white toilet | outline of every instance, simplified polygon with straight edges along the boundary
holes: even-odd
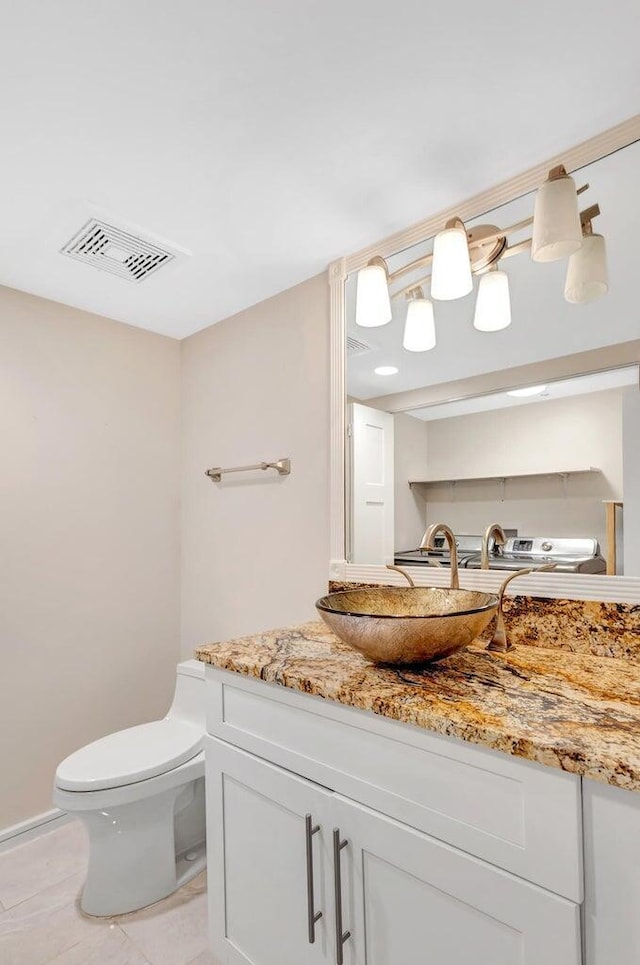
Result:
[[[89,865],[80,908],[89,915],[106,916],[131,912],[166,897],[205,868],[205,805],[203,737],[205,732],[204,665],[193,659],[178,664],[175,696],[166,718],[117,732],[88,745],[67,757],[57,768],[53,800],[56,806],[82,819],[89,834]]]

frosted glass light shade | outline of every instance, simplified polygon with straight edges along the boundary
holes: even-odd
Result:
[[[564,292],[566,300],[571,303],[585,303],[593,300],[607,293],[608,289],[608,273],[605,242],[603,236],[595,234],[583,237],[583,247],[569,258]]]
[[[511,324],[511,309],[508,276],[503,270],[492,270],[481,276],[477,297],[474,318],[474,326],[478,331],[491,332],[502,330]]]
[[[582,233],[575,182],[569,175],[543,182],[537,192],[535,201],[533,225],[531,255],[532,259],[537,262],[547,262],[559,260],[571,255],[582,247]]]
[[[473,286],[466,229],[462,225],[445,229],[437,234],[434,239],[431,281],[431,297],[438,300],[452,300],[465,296],[471,291]]]
[[[392,315],[386,272],[381,265],[367,265],[358,272],[357,280],[355,321],[357,325],[364,327],[378,327],[386,324],[391,321]]]
[[[406,351],[417,352],[423,352],[435,348],[436,338],[433,303],[427,298],[414,298],[408,302],[406,321],[404,330],[403,345]]]

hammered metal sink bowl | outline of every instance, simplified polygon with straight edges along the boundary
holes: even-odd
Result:
[[[467,590],[432,587],[376,587],[330,593],[315,602],[321,617],[339,638],[374,662],[390,664],[415,664],[441,659],[472,642],[487,626],[498,610],[499,600],[497,595]]]

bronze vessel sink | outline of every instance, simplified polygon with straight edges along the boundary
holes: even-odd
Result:
[[[322,618],[338,637],[374,662],[393,664],[410,664],[438,660],[471,643],[486,627],[498,610],[499,600],[498,595],[474,591],[433,587],[393,587],[381,586],[331,593],[316,601],[316,607]]]

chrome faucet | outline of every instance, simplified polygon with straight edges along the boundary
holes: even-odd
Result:
[[[449,526],[443,523],[434,523],[429,526],[426,531],[421,542],[419,549],[433,550],[435,548],[433,542],[436,534],[441,533],[445,536],[449,547],[451,562],[451,568],[450,589],[459,589],[457,546],[455,536]]]
[[[481,569],[489,569],[489,543],[493,537],[493,546],[504,546],[506,539],[503,529],[499,524],[495,523],[487,527],[482,540],[481,555]]]

